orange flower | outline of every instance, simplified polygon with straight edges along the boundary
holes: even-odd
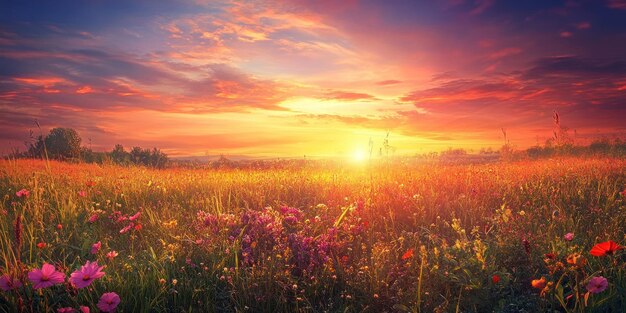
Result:
[[[409,249],[403,254],[401,258],[403,259],[401,260],[406,260],[413,257],[414,253],[414,249],[412,248]]]
[[[583,257],[578,253],[573,253],[568,256],[566,260],[568,264],[573,265],[579,267],[586,265],[586,259]]]
[[[596,244],[591,250],[590,253],[591,254],[595,256],[602,257],[600,256],[612,255],[618,250],[624,249],[623,248],[623,247],[616,243],[610,240],[608,241]]]
[[[545,277],[541,277],[540,279],[535,279],[531,281],[531,284],[533,288],[540,289],[544,289],[546,285],[546,281]]]

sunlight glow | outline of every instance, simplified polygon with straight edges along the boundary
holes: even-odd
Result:
[[[353,160],[356,162],[364,162],[366,159],[367,155],[366,151],[362,150],[363,149],[358,149],[353,152]]]

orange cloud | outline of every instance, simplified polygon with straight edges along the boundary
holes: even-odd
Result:
[[[25,84],[45,87],[47,88],[61,83],[65,83],[68,82],[64,79],[59,77],[17,77],[12,79],[16,81]]]
[[[329,99],[343,101],[367,101],[376,100],[377,98],[369,94],[363,93],[352,92],[340,91],[333,91],[335,92],[330,92],[326,94],[325,93],[324,99]]]
[[[79,94],[83,94],[92,93],[94,89],[89,86],[83,86],[76,90],[76,93]]]

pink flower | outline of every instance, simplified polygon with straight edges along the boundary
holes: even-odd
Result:
[[[18,280],[6,274],[0,277],[0,288],[4,291],[9,291],[15,289],[16,289],[22,286],[22,283]]]
[[[118,252],[116,251],[111,251],[106,254],[106,256],[107,258],[112,261],[114,258],[118,256]]]
[[[607,289],[608,285],[608,280],[605,278],[601,276],[597,276],[590,279],[590,280],[586,286],[586,289],[591,293],[596,294],[602,292]]]
[[[118,232],[121,234],[123,234],[127,232],[132,228],[134,227],[134,223],[131,222],[129,225],[123,228]]]
[[[97,306],[101,311],[108,312],[113,312],[121,301],[119,296],[114,292],[107,292],[109,293],[104,293],[97,304]]]
[[[101,247],[101,243],[99,240],[98,242],[92,245],[90,253],[92,254],[96,254],[100,251]]]
[[[93,223],[98,220],[99,216],[98,214],[94,214],[92,215],[91,215],[88,221],[90,222],[88,223]]]
[[[16,192],[16,196],[20,198],[24,197],[27,198],[29,197],[30,193],[29,191],[25,189],[22,189]]]
[[[574,237],[574,234],[570,232],[571,233],[566,233],[568,234],[564,235],[564,239],[567,241],[572,241]]]
[[[78,191],[78,195],[81,197],[86,197],[87,195],[86,191],[82,190],[80,191]]]
[[[33,288],[36,289],[46,288],[52,286],[56,284],[63,283],[65,279],[65,274],[61,272],[56,271],[55,267],[47,263],[43,263],[42,269],[34,269],[28,273],[27,278],[34,284]]]
[[[99,267],[98,266],[97,262],[90,263],[88,260],[81,268],[81,269],[76,271],[72,273],[69,280],[76,288],[80,289],[88,286],[96,279],[100,278],[106,274],[100,271],[104,268],[103,266]]]
[[[90,308],[86,306],[80,306],[79,309],[81,313],[90,313]]]
[[[137,212],[137,213],[130,217],[129,220],[132,221],[133,221],[139,218],[141,214],[141,212]]]
[[[59,308],[57,309],[57,313],[73,313],[77,311],[73,308],[71,307],[66,307],[64,308]]]

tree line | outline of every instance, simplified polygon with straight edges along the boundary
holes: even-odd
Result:
[[[81,161],[89,163],[112,163],[126,166],[134,164],[158,168],[163,168],[167,166],[169,162],[168,156],[163,152],[156,148],[146,149],[139,147],[133,147],[130,151],[126,151],[121,144],[117,144],[111,152],[97,152],[88,147],[81,146],[82,139],[74,129],[70,128],[53,128],[47,136],[39,135],[30,142],[26,143],[28,149],[24,152],[16,152],[11,156],[21,158],[43,158],[67,161]]]

